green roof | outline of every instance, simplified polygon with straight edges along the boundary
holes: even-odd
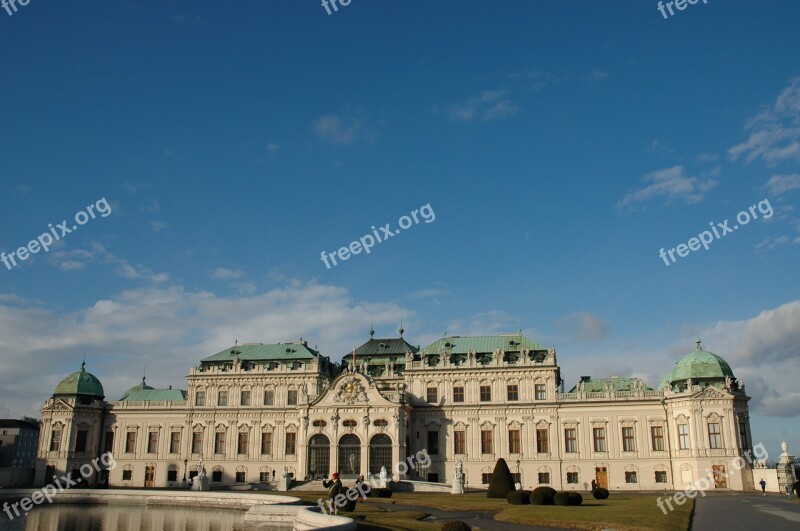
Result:
[[[726,376],[733,378],[734,374],[728,363],[721,357],[716,354],[702,350],[699,339],[698,341],[697,350],[686,355],[677,361],[671,373],[666,376],[661,383],[661,387],[666,382],[672,384],[678,381],[685,381],[691,378],[699,383],[704,380],[724,380]]]
[[[121,401],[182,401],[186,400],[187,392],[179,389],[155,389],[147,387],[149,388],[130,391],[126,392],[120,400]]]
[[[85,361],[81,365],[81,370],[72,373],[61,381],[57,386],[53,396],[71,396],[82,395],[102,399],[105,397],[102,384],[95,376],[85,370]]]
[[[356,349],[356,356],[404,356],[408,352],[414,353],[418,352],[419,348],[411,345],[406,340],[402,338],[376,339],[372,338],[357,348]],[[352,351],[343,356],[344,359],[352,355]]]
[[[508,352],[526,350],[545,350],[542,346],[519,334],[512,335],[480,336],[469,337],[455,336],[445,337],[436,341],[421,351],[421,355],[439,354],[446,351],[453,353],[465,353],[472,351],[479,353],[491,353],[498,349]]]
[[[145,377],[143,377],[141,383],[127,390],[123,395],[120,400],[124,400],[130,394],[138,391],[147,390],[152,390],[153,388],[145,384]]]
[[[638,378],[626,378],[612,377],[603,379],[591,379],[583,381],[585,392],[601,392],[605,391],[608,384],[612,385],[615,392],[632,391],[636,390],[637,383],[640,382],[644,390],[653,390]],[[571,388],[569,392],[572,393],[577,391],[580,383]]]
[[[308,347],[306,341],[301,342],[268,344],[250,344],[236,345],[223,350],[200,361],[204,363],[226,362],[238,357],[242,360],[255,361],[269,361],[292,360],[314,359],[320,353]]]

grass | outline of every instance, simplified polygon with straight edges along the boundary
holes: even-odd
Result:
[[[418,521],[426,517],[429,513],[414,511],[388,511],[372,503],[366,503],[358,502],[354,512],[339,512],[341,516],[353,518],[356,522],[358,531],[399,531],[403,530],[420,531],[438,531],[441,525]],[[298,491],[287,494],[300,498],[305,502],[311,505],[317,505],[319,497],[324,499],[328,496],[325,492]],[[391,502],[391,499],[379,499],[383,502]]]

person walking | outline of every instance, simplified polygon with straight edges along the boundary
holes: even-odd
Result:
[[[328,488],[328,495],[329,505],[332,509],[332,515],[338,515],[338,506],[336,503],[336,498],[342,491],[342,483],[339,477],[339,473],[335,471],[332,475],[333,480],[323,480],[323,487]]]
[[[765,496],[766,494],[765,492],[766,484],[765,480],[762,478],[759,483],[760,487],[761,485],[762,492],[762,496]]]

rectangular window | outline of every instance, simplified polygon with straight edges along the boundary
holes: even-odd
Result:
[[[635,472],[625,472],[625,482],[630,484],[634,484],[638,482],[637,477],[637,473]]]
[[[158,449],[158,432],[153,431],[149,432],[148,441],[147,453],[151,453],[152,454],[157,453]]]
[[[170,448],[169,452],[172,454],[176,454],[180,453],[181,432],[177,431],[172,431],[170,438]]]
[[[492,474],[490,473],[482,473],[482,484],[488,484],[490,483]]]
[[[225,432],[216,432],[215,435],[214,454],[225,454]]]
[[[106,452],[113,453],[114,433],[113,431],[109,431],[105,433],[104,451]]]
[[[435,387],[428,387],[426,390],[426,401],[429,403],[437,403],[438,401],[438,389]]]
[[[742,449],[745,450],[749,449],[749,445],[747,435],[746,422],[740,419],[739,424],[739,428],[740,444]]]
[[[88,436],[88,430],[78,430],[76,434],[75,452],[79,452],[81,453],[86,451]]]
[[[122,480],[125,481],[131,481],[132,479],[132,470],[123,470],[122,476]]]
[[[516,384],[508,384],[507,387],[507,401],[519,401],[518,385]]]
[[[269,473],[267,472],[260,472],[259,477],[259,481],[262,482],[268,482],[269,480]]]
[[[519,430],[509,430],[508,432],[509,454],[517,454],[521,453],[521,436]]]
[[[492,430],[482,430],[481,433],[481,454],[493,454],[492,434]]]
[[[480,401],[483,402],[490,402],[491,400],[491,386],[487,385],[484,385],[480,386]]]
[[[545,384],[535,384],[535,400],[542,400],[542,401],[546,400],[546,388]]]
[[[53,429],[53,433],[50,437],[50,452],[58,452],[61,448],[61,435],[63,432],[59,429]]]
[[[176,470],[168,470],[167,477],[167,481],[170,482],[175,482],[177,481],[177,477],[178,471]]]
[[[218,483],[222,482],[223,477],[222,473],[223,474],[221,470],[216,470],[212,472],[212,482],[216,482]]]
[[[266,406],[270,406],[274,405],[274,391],[272,390],[265,390],[264,395],[264,405]]]
[[[296,446],[296,433],[288,432],[286,435],[286,443],[285,447],[286,451],[285,450],[286,455],[294,455],[296,452],[295,448]]]
[[[622,427],[622,433],[623,451],[627,452],[631,452],[635,451],[634,427]]]
[[[238,483],[242,483],[246,482],[246,473],[243,471],[237,471],[236,473],[236,477],[235,481]]]
[[[547,472],[542,472],[538,473],[538,483],[541,484],[549,484],[550,482],[550,474]]]
[[[549,429],[536,429],[536,435],[537,453],[549,453]]]
[[[458,403],[463,403],[465,399],[464,387],[462,386],[458,386],[453,388],[453,402]]]
[[[429,430],[427,433],[427,450],[430,455],[438,455],[439,451],[439,434],[438,430]]]
[[[131,431],[126,433],[126,438],[125,453],[134,453],[136,445],[136,432]]]
[[[263,432],[261,439],[261,455],[272,455],[272,432]]]
[[[466,453],[466,431],[454,431],[454,454],[462,455]]]
[[[203,432],[194,432],[192,436],[192,447],[191,452],[194,454],[202,454],[203,438]]]
[[[205,398],[206,394],[205,391],[198,390],[196,393],[195,405],[198,406],[204,406],[205,404]]]
[[[578,472],[567,472],[566,476],[567,478],[567,483],[570,484],[578,484]]]
[[[241,406],[250,406],[251,404],[251,391],[249,390],[242,390],[241,393],[240,402]]]
[[[593,446],[595,452],[607,452],[606,441],[606,431],[604,427],[597,428],[593,428]]]
[[[289,390],[287,396],[287,405],[297,405],[298,399],[298,391],[296,390]]]
[[[667,472],[665,471],[655,471],[655,482],[658,483],[667,483]]]
[[[688,424],[678,424],[679,444],[679,449],[684,450],[690,449],[690,443],[689,428]]]
[[[722,449],[722,440],[720,428],[720,423],[708,423],[709,444],[709,448],[714,449]]]
[[[651,426],[651,433],[652,451],[664,451],[664,441],[663,426]]]
[[[228,392],[226,391],[220,390],[218,396],[218,406],[227,406],[228,404]]]
[[[240,432],[238,435],[238,444],[237,446],[239,455],[245,455],[249,453],[249,432]]]
[[[564,431],[565,448],[565,452],[570,453],[577,453],[577,428],[566,428]]]

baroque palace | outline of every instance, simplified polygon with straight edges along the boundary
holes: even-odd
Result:
[[[237,344],[202,360],[188,375],[188,389],[153,389],[143,380],[117,400],[107,401],[100,381],[83,368],[63,379],[43,408],[35,484],[43,485],[55,474],[71,473],[77,479],[81,466],[110,451],[117,465],[92,476],[87,482],[115,487],[179,487],[196,475],[201,457],[212,484],[273,482],[286,472],[297,481],[320,478],[338,470],[343,478],[378,475],[384,466],[394,482],[403,480],[452,483],[455,463],[462,461],[466,487],[486,487],[497,458],[504,458],[524,489],[545,485],[558,489],[588,490],[592,480],[612,490],[673,490],[712,474],[718,489],[751,490],[753,478],[750,462],[741,471],[730,463],[751,449],[747,394],[724,359],[703,349],[698,339],[696,349],[680,359],[655,390],[636,378],[594,379],[586,375],[565,393],[555,350],[544,348],[519,334],[473,337],[448,336],[422,349],[407,343],[400,328],[400,337],[368,340],[337,365],[302,341],[273,344]],[[425,449],[431,463],[413,468],[397,465]]]

